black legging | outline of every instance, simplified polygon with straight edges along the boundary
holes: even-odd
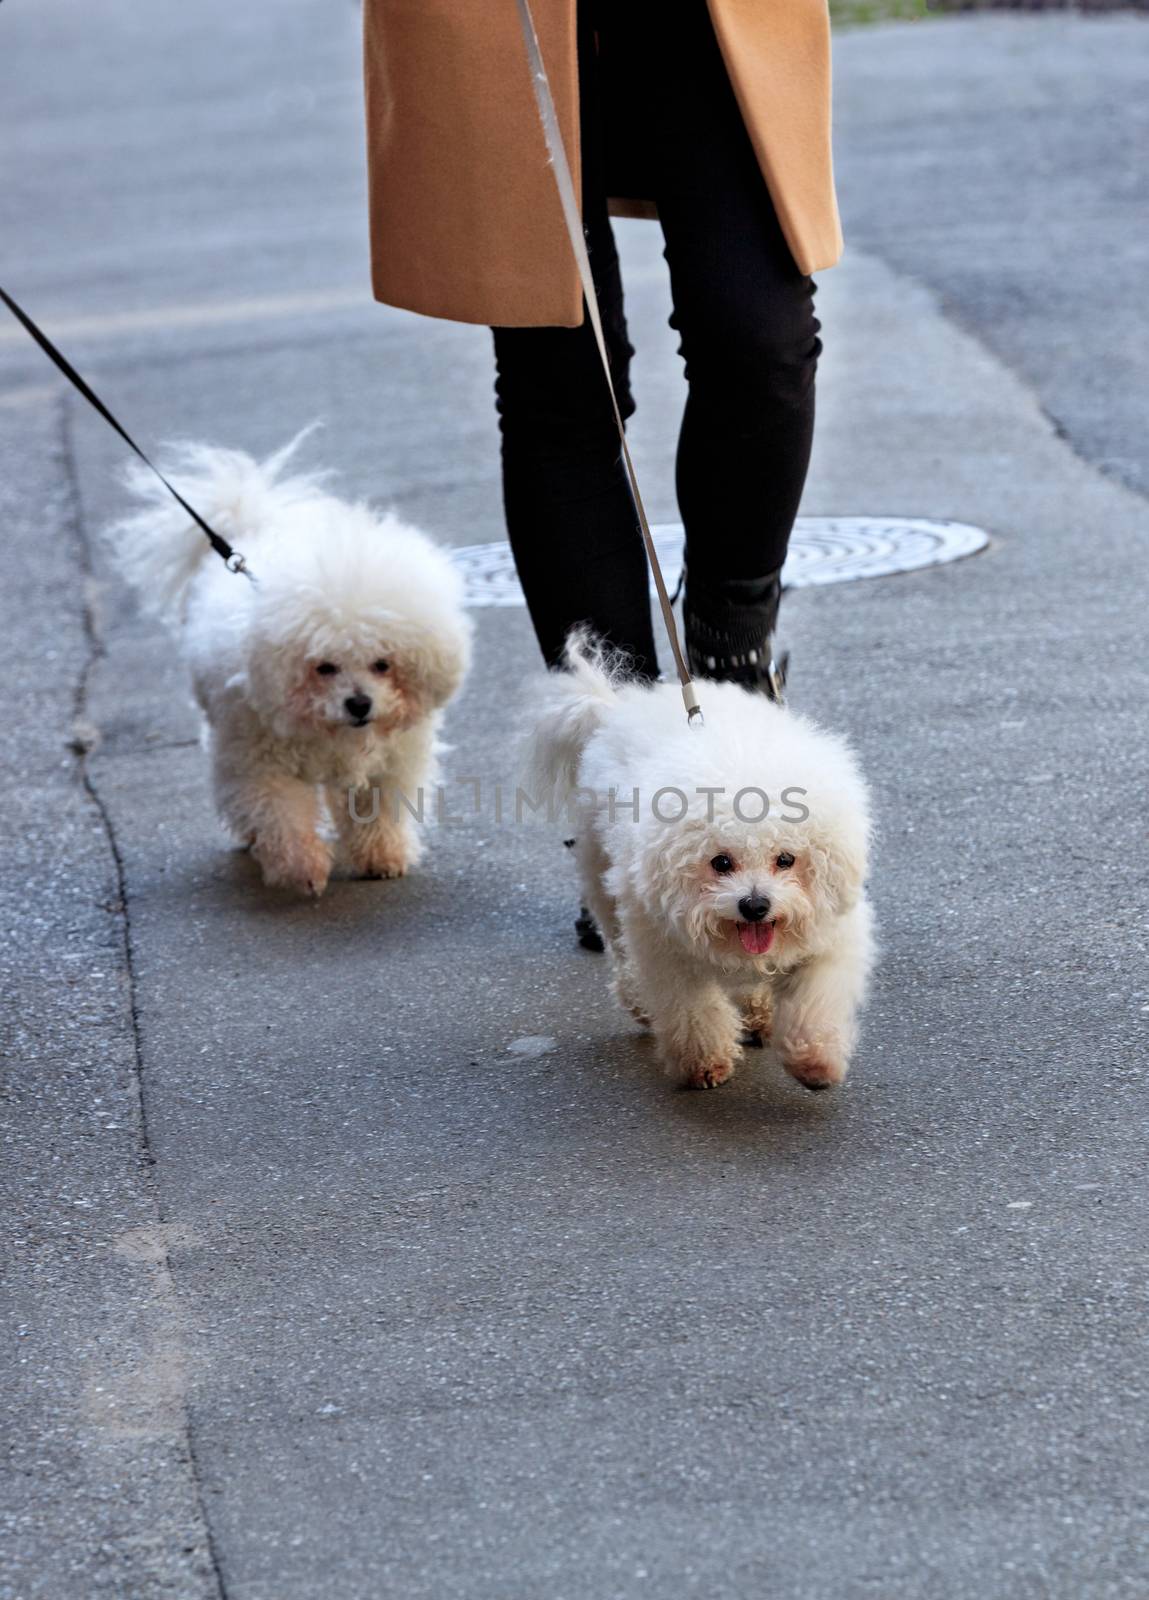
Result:
[[[702,611],[730,580],[758,580],[782,566],[806,475],[813,433],[816,365],[821,346],[812,279],[798,270],[780,228],[702,0],[611,0],[606,32],[599,23],[599,51],[585,4],[579,6],[579,42],[584,224],[623,415],[633,413],[622,283],[608,214],[604,170],[607,70],[626,83],[628,124],[639,133],[663,232],[674,310],[689,388],[678,445],[676,484],[688,559],[686,607]],[[540,646],[549,666],[559,663],[567,631],[580,622],[632,657],[636,674],[657,675],[646,565],[592,330],[587,320],[578,328],[499,328],[494,330],[506,521],[512,550]]]

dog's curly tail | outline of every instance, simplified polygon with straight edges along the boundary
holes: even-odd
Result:
[[[132,462],[123,473],[124,482],[140,504],[140,509],[107,528],[102,536],[115,563],[136,591],[145,609],[170,624],[179,623],[188,587],[204,562],[219,561],[203,532],[188,516],[163,485],[143,464]],[[171,447],[164,471],[187,501],[215,528],[249,556],[251,543],[283,504],[315,493],[321,475],[283,476],[283,468],[315,424],[301,431],[289,444],[262,462],[241,451],[187,443]]]
[[[524,745],[524,779],[529,793],[538,804],[545,801],[552,813],[566,806],[577,788],[579,764],[584,748],[615,702],[618,682],[623,678],[624,663],[584,630],[573,630],[565,646],[564,669],[549,674]]]

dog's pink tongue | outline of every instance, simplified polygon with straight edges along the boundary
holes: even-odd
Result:
[[[738,932],[743,947],[748,953],[757,954],[765,953],[770,947],[774,933],[774,925],[770,922],[749,923],[738,922]]]

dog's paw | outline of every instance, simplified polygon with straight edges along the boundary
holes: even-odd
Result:
[[[331,852],[321,841],[313,840],[286,848],[273,848],[257,841],[251,850],[260,865],[265,886],[283,889],[305,898],[319,898],[328,885],[332,862]]]
[[[650,1016],[633,989],[628,975],[624,971],[615,973],[613,984],[615,996],[621,1007],[644,1029],[650,1029],[652,1025]]]
[[[420,850],[418,839],[402,830],[388,829],[377,829],[353,835],[346,843],[346,865],[354,876],[361,879],[382,880],[402,877],[418,861]]]
[[[683,1088],[691,1090],[703,1090],[716,1088],[733,1076],[734,1063],[721,1061],[690,1069],[683,1082]]]
[[[743,1026],[747,1034],[755,1036],[756,1046],[760,1046],[770,1041],[773,1028],[773,1002],[769,992],[753,996],[742,1005],[741,1012]]]
[[[778,1054],[787,1073],[811,1092],[819,1092],[840,1084],[846,1075],[847,1063],[824,1044],[816,1041],[792,1040],[778,1046]]]
[[[387,880],[405,876],[410,864],[406,854],[390,850],[380,850],[368,854],[365,859],[358,859],[353,862],[353,869],[357,878],[371,880]]]

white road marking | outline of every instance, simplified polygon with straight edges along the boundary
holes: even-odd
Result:
[[[361,285],[340,290],[308,292],[231,301],[181,304],[97,315],[53,318],[36,314],[37,319],[54,342],[115,337],[127,334],[228,325],[232,323],[376,307],[368,286]],[[0,324],[0,347],[28,342],[28,333],[13,319],[10,324]]]

